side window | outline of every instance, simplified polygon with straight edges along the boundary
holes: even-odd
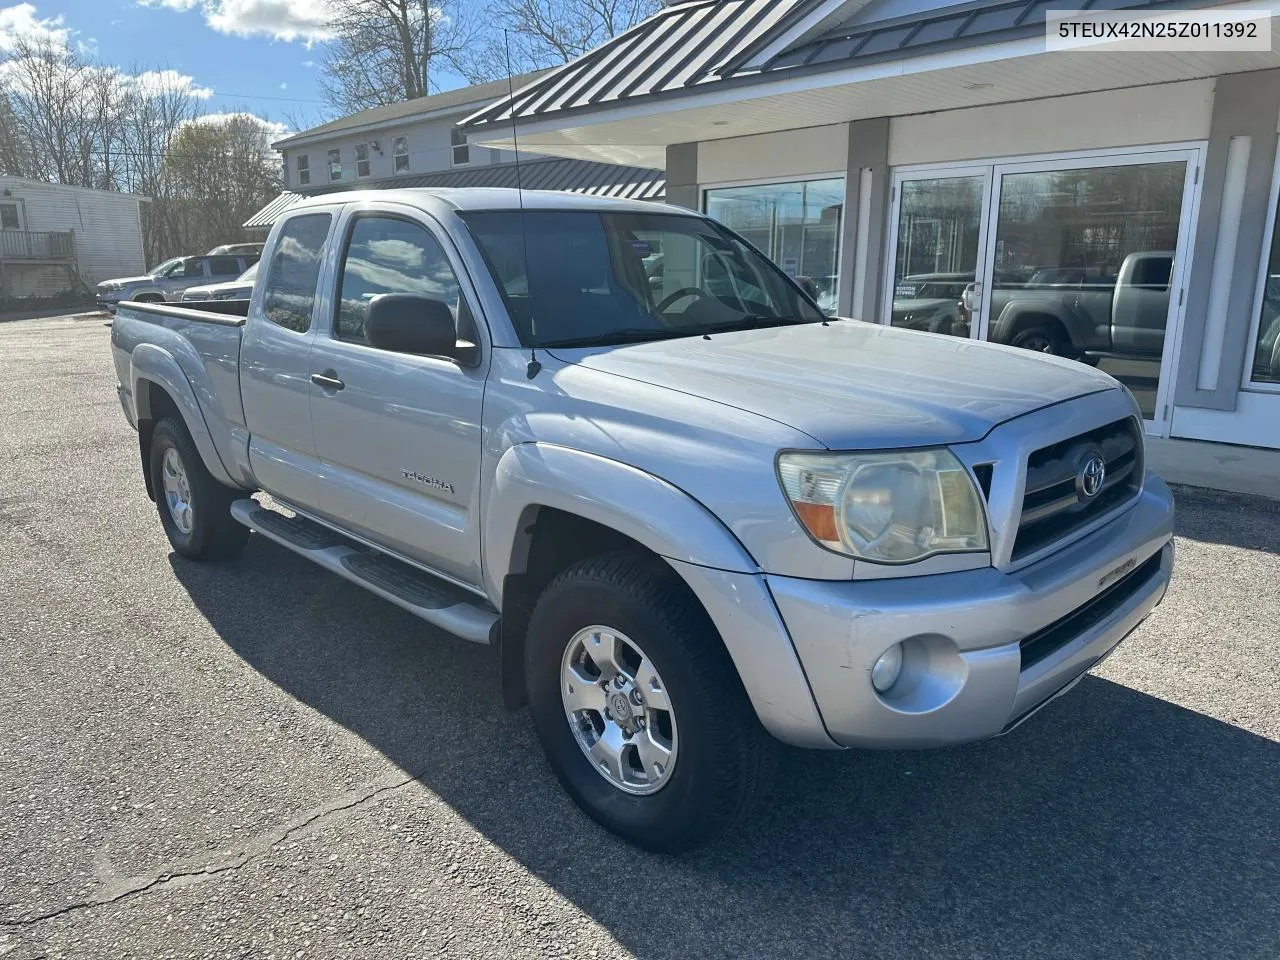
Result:
[[[309,330],[326,240],[332,215],[326,213],[295,216],[283,225],[271,256],[264,298],[265,315],[269,321],[299,333]]]
[[[389,293],[411,294],[445,301],[457,317],[460,294],[457,279],[439,242],[422,226],[403,220],[369,215],[355,220],[341,269],[338,307],[334,330],[336,338],[365,344],[364,326],[370,300],[377,295]]]
[[[242,272],[239,259],[232,256],[216,256],[209,259],[211,275],[218,276],[235,276]]]
[[[329,176],[330,182],[340,181],[342,174],[342,166],[340,149],[331,149],[327,153]]]
[[[205,260],[198,259],[186,261],[183,267],[183,276],[187,278],[200,277],[205,276],[204,269]]]

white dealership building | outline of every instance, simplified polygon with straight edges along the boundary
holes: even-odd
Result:
[[[1048,50],[1045,10],[1085,6],[1078,0],[990,0],[943,6],[928,0],[695,0],[675,4],[574,62],[545,74],[471,116],[463,125],[472,141],[510,148],[514,123],[521,148],[559,156],[665,169],[667,201],[707,210],[747,236],[789,272],[811,279],[821,301],[843,315],[1063,353],[1100,366],[1127,382],[1143,408],[1148,434],[1280,448],[1280,234],[1276,230],[1280,117],[1280,44],[1270,17],[1260,23],[1273,39],[1269,50],[1172,51]],[[1137,2],[1106,4],[1133,13],[1185,11],[1189,4]]]

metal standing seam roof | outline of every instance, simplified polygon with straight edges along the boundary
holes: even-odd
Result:
[[[980,0],[932,11],[927,17],[906,17],[847,27],[838,27],[807,43],[798,45],[776,56],[764,66],[765,72],[834,63],[844,66],[905,58],[946,50],[1043,35],[1047,10],[1138,10],[1189,7],[1194,4],[1180,0],[994,0]],[[1212,1],[1196,0],[1194,7],[1213,6]]]
[[[939,8],[922,15],[867,23],[847,23],[783,51],[758,68],[745,68],[752,56],[819,4],[817,0],[702,0],[669,7],[576,61],[551,72],[463,120],[460,126],[494,129],[513,120],[531,120],[563,112],[603,107],[621,100],[685,92],[713,82],[760,82],[779,72],[804,73],[885,60],[905,59],[944,50],[970,47],[1042,34],[1048,9],[1079,10],[1183,9],[1219,5],[1215,0],[984,0]]]
[[[662,200],[665,195],[665,174],[660,170],[573,159],[541,157],[520,162],[518,178],[515,163],[480,165],[413,175],[404,175],[372,181],[352,181],[304,194],[285,191],[243,224],[245,228],[269,228],[282,213],[306,197],[355,189],[502,187],[571,192],[602,197],[651,201]]]
[[[668,7],[578,59],[547,74],[465,119],[461,126],[489,125],[582,107],[683,88],[714,80],[733,70],[766,40],[786,29],[819,4],[822,0],[696,0]]]

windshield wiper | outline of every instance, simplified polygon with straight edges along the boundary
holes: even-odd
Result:
[[[701,331],[696,329],[679,330],[646,328],[625,328],[594,335],[541,342],[538,346],[549,347],[601,346],[643,342],[700,335]]]
[[[816,322],[796,317],[758,314],[749,314],[732,320],[713,324],[703,325],[697,328],[696,333],[703,334],[730,332],[751,329],[763,329],[770,326],[793,325]]]

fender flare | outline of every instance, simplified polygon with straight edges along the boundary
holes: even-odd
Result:
[[[482,541],[486,586],[490,596],[500,600],[505,576],[522,566],[531,521],[540,507],[554,508],[594,521],[634,540],[660,556],[699,566],[738,572],[759,573],[759,565],[725,525],[690,494],[652,474],[622,462],[551,443],[531,441],[513,445],[500,458],[495,468],[482,528]]]
[[[1008,344],[1023,317],[1030,315],[1050,317],[1058,322],[1070,342],[1075,346],[1075,339],[1072,328],[1072,318],[1064,313],[1061,304],[1048,300],[1032,298],[1014,300],[1007,304],[993,323],[989,338],[992,342]]]
[[[131,355],[131,374],[136,420],[153,420],[143,384],[156,384],[172,399],[210,474],[221,483],[233,487],[238,486],[226,469],[218,453],[203,413],[191,384],[173,355],[159,346],[143,343],[135,347]]]

